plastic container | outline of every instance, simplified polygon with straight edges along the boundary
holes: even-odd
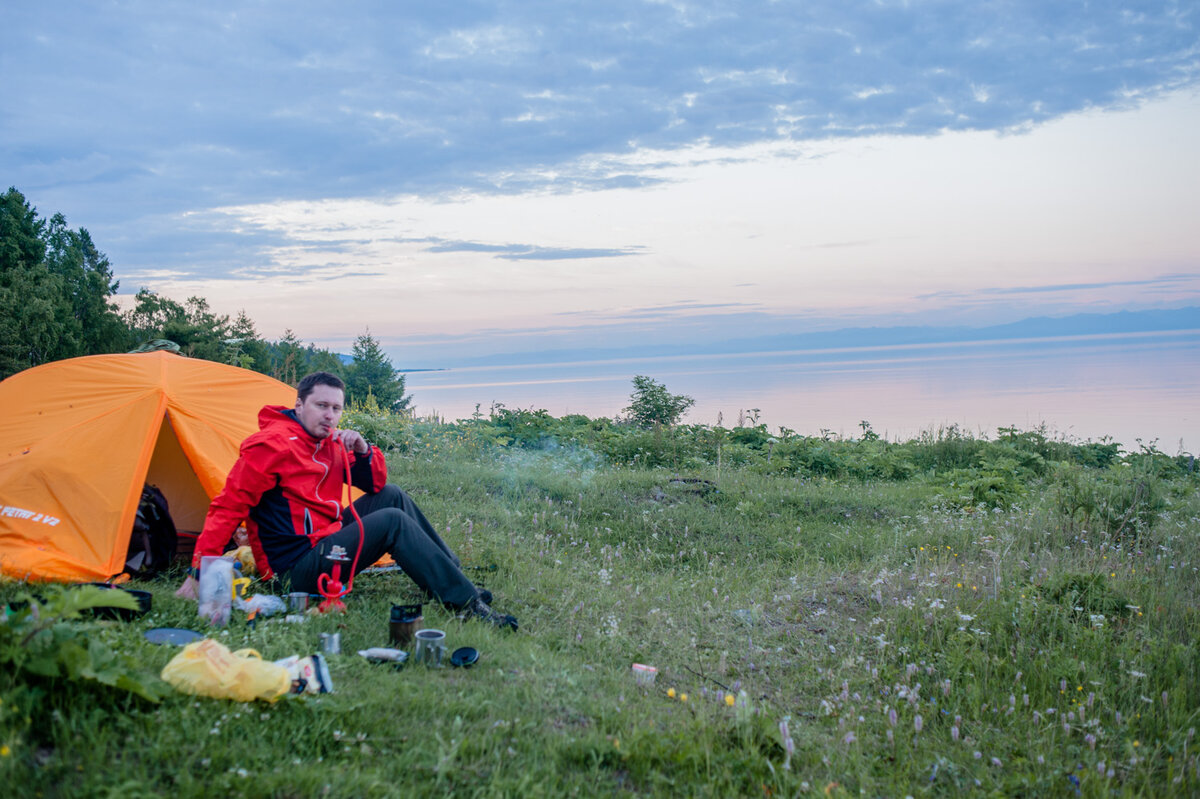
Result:
[[[234,572],[234,565],[232,561],[221,557],[206,556],[201,559],[199,589],[198,614],[215,626],[226,626],[229,622],[232,610],[232,599]]]
[[[632,664],[632,673],[637,684],[641,686],[653,686],[657,675],[657,669],[652,666],[636,663]]]

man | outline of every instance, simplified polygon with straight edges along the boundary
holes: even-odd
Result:
[[[397,486],[388,484],[385,457],[356,431],[337,429],[344,406],[344,383],[329,372],[317,372],[304,377],[298,385],[295,409],[267,405],[259,413],[260,430],[247,438],[221,492],[212,502],[195,549],[192,568],[177,595],[195,599],[201,557],[222,554],[240,524],[245,523],[259,573],[289,579],[292,590],[317,593],[319,575],[331,573],[338,557],[345,560],[340,579],[349,580],[350,563],[358,552],[357,570],[365,569],[387,552],[427,595],[450,607],[503,628],[518,629],[514,616],[500,614],[489,608],[490,594],[480,592],[462,572],[460,561],[439,536],[412,499]],[[348,460],[351,484],[367,493],[353,503],[363,525],[361,554],[359,527],[350,511],[341,506]]]

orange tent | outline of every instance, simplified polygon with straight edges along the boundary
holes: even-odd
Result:
[[[257,429],[257,413],[264,404],[294,405],[296,390],[283,383],[246,369],[160,352],[91,356],[44,364],[0,381],[0,533],[0,573],[25,580],[89,581],[107,578],[122,571],[143,483],[156,484],[166,496],[177,528],[182,532],[199,532],[210,500],[221,490],[243,439]]]

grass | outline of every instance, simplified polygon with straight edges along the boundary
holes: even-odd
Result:
[[[216,635],[232,648],[252,647],[269,659],[316,651],[319,632],[341,631],[344,654],[331,658],[335,694],[251,705],[170,694],[159,706],[75,684],[0,674],[0,772],[26,796],[197,795],[294,796],[516,796],[620,794],[677,796],[910,795],[1195,795],[1200,789],[1194,730],[1200,720],[1200,513],[1195,474],[1167,465],[1154,474],[1134,457],[1061,473],[1015,457],[1001,466],[978,466],[979,442],[932,440],[924,451],[871,440],[858,455],[838,440],[785,447],[723,448],[719,466],[674,439],[662,445],[671,467],[617,466],[585,442],[496,446],[475,427],[446,425],[415,431],[389,459],[393,480],[411,491],[502,610],[519,616],[521,632],[508,635],[427,605],[425,624],[446,629],[450,646],[475,645],[482,658],[471,670],[395,669],[366,663],[354,650],[386,644],[388,607],[416,596],[411,582],[397,573],[360,576],[345,615],[292,624],[272,618],[249,630],[240,618]],[[154,612],[135,622],[97,622],[90,635],[158,672],[174,653],[141,638],[150,626],[196,627],[195,606],[172,597],[175,580],[143,585],[154,592]],[[1156,498],[1152,513],[1107,513],[1134,471],[1151,486],[1134,493]],[[629,669],[635,661],[659,668],[653,687],[637,686]],[[873,479],[864,464],[882,458],[898,479]],[[937,447],[954,450],[954,477],[937,468]],[[808,468],[818,447],[822,464],[844,463],[831,477]],[[1007,468],[1006,484],[976,486]],[[24,588],[10,582],[0,595],[12,599]]]

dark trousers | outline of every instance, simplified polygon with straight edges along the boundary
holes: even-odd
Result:
[[[396,486],[390,484],[378,493],[365,495],[353,503],[363,525],[362,548],[357,565],[358,571],[368,568],[384,554],[390,554],[403,571],[429,596],[452,608],[463,608],[478,596],[478,590],[462,572],[460,560],[444,542],[409,495]],[[319,574],[332,572],[334,562],[326,558],[333,546],[340,546],[352,562],[359,547],[359,528],[348,507],[342,514],[344,528],[324,538],[288,571],[292,590],[316,593]],[[341,565],[340,577],[343,582],[348,582],[351,563],[346,562]]]

